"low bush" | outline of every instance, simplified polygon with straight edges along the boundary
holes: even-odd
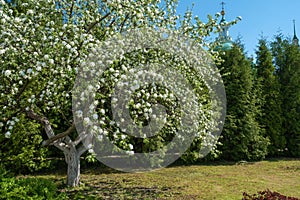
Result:
[[[62,199],[66,199],[66,193],[59,193],[55,184],[51,180],[39,178],[15,178],[0,166],[0,200],[11,200],[15,199],[26,200],[31,200]]]
[[[244,191],[243,196],[242,200],[299,200],[298,198],[285,196],[277,192],[273,192],[269,190],[264,190],[266,191],[261,191],[256,194],[250,195],[245,192]]]
[[[10,136],[5,136],[4,132],[5,132],[4,128],[0,126],[0,162],[6,169],[10,169],[13,173],[17,174],[21,174],[33,172],[49,168],[51,163],[46,158],[50,152],[48,148],[42,146],[43,139],[42,132],[41,125],[35,122],[29,121],[26,117],[22,115],[17,121],[10,121],[10,123],[14,123],[14,127]]]

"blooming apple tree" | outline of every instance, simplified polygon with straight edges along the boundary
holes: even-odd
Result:
[[[43,145],[53,145],[63,151],[68,168],[67,184],[71,186],[79,185],[80,178],[80,157],[88,148],[81,142],[88,141],[87,132],[77,132],[73,121],[72,110],[72,90],[76,76],[81,67],[81,63],[88,57],[89,49],[96,47],[104,40],[124,31],[140,27],[162,27],[180,32],[189,36],[197,36],[198,42],[203,42],[205,36],[209,35],[216,25],[216,19],[211,18],[206,25],[196,18],[196,23],[192,23],[191,15],[187,15],[178,25],[178,17],[175,11],[176,2],[171,0],[142,0],[138,1],[124,0],[106,0],[100,1],[96,0],[86,1],[45,0],[37,1],[31,0],[17,1],[14,5],[1,0],[0,5],[0,66],[0,127],[5,137],[9,138],[14,134],[15,126],[20,119],[26,117],[39,123],[43,126],[48,139],[43,141]],[[131,143],[121,142],[125,137],[121,134],[116,136],[119,145],[123,145],[130,150],[134,149]],[[133,108],[138,109],[139,105],[132,104]],[[98,110],[104,114],[105,110]],[[111,72],[115,73],[113,67]],[[99,117],[95,115],[96,120]]]

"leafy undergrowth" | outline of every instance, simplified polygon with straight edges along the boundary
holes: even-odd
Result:
[[[142,199],[157,200],[169,199],[182,200],[193,200],[212,199],[229,200],[242,199],[244,190],[253,195],[257,191],[262,191],[268,188],[273,191],[277,191],[288,196],[300,197],[300,160],[289,160],[276,160],[251,163],[231,163],[227,162],[206,164],[187,166],[174,166],[150,172],[140,173],[123,173],[100,165],[93,168],[83,168],[81,176],[82,184],[76,188],[66,188],[64,183],[65,181],[65,169],[44,175],[36,175],[35,177],[50,179],[54,180],[59,189],[62,193],[66,193],[69,199],[99,199],[138,200]]]
[[[241,200],[299,200],[299,199],[294,197],[290,197],[283,195],[278,192],[273,192],[269,190],[265,190],[265,191],[258,192],[257,194],[250,195],[244,192],[243,195],[243,199]]]
[[[5,169],[0,166],[0,200],[16,200],[14,199],[23,200],[46,200],[50,199],[55,200],[55,199],[60,200],[67,199],[66,193],[62,193],[57,190],[57,186],[51,180],[43,178],[15,178],[12,174],[8,173]]]

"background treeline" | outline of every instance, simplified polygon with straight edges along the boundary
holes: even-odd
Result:
[[[300,55],[299,46],[294,44],[289,40],[278,34],[274,40],[270,42],[265,39],[260,39],[257,48],[255,61],[246,57],[242,45],[238,43],[230,50],[222,53],[222,57],[224,61],[220,66],[226,90],[227,98],[227,116],[219,148],[221,151],[221,158],[229,160],[259,160],[265,157],[284,156],[300,157]]]
[[[255,59],[247,57],[242,44],[237,41],[232,49],[224,52],[219,52],[223,62],[219,66],[225,86],[227,98],[227,115],[224,127],[217,150],[213,154],[206,157],[205,160],[213,160],[217,159],[238,161],[241,160],[259,160],[269,157],[281,156],[300,157],[300,52],[299,47],[295,45],[288,39],[281,35],[277,35],[273,41],[268,41],[264,39],[259,40]],[[48,148],[42,147],[43,136],[39,135],[43,130],[39,125],[27,123],[26,127],[22,122],[16,126],[21,134],[14,134],[9,140],[4,137],[0,137],[0,154],[1,164],[10,169],[17,172],[25,172],[38,170],[42,168],[57,168],[57,163],[46,158],[63,158],[63,154],[53,147]],[[185,156],[182,157],[182,161],[186,163],[201,161],[197,153],[199,148],[192,145]],[[85,155],[86,160],[94,160],[88,152]],[[60,166],[64,161],[59,161]],[[198,141],[194,144],[201,144]]]

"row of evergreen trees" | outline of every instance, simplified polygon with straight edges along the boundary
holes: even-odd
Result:
[[[229,51],[223,52],[222,59],[225,61],[219,66],[222,74],[227,96],[227,115],[221,139],[222,145],[218,147],[222,154],[222,158],[232,160],[257,160],[265,158],[267,156],[300,156],[300,51],[298,46],[294,45],[287,39],[281,35],[277,35],[274,41],[269,42],[265,39],[260,39],[256,53],[256,61],[246,57],[242,46],[238,43]]]

